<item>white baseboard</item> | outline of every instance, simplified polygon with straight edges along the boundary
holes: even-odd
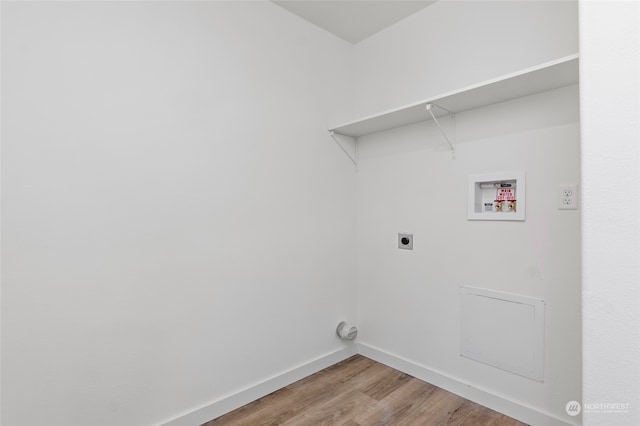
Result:
[[[358,353],[364,356],[386,365],[472,401],[525,423],[529,425],[538,426],[542,425],[549,426],[573,426],[579,423],[570,423],[532,408],[496,395],[490,392],[435,371],[400,357],[362,343],[358,343]]]
[[[328,354],[296,367],[235,393],[162,423],[161,426],[197,426],[227,413],[288,385],[356,354],[360,354],[467,399],[482,405],[533,426],[575,426],[579,423],[570,423],[543,412],[497,395],[473,385],[448,376],[377,348],[361,343],[357,343]]]
[[[183,414],[173,419],[163,422],[160,426],[197,426],[229,412],[269,394],[292,383],[357,354],[358,345],[352,344],[342,349],[328,354],[304,364],[293,368],[257,384],[206,405]]]

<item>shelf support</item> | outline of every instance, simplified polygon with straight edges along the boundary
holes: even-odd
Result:
[[[432,109],[434,106],[446,111],[451,118],[454,124],[454,130],[455,128],[455,114],[445,108],[442,107],[433,103],[426,104],[426,109],[429,113],[450,147],[452,154],[452,159],[455,159],[455,147],[440,124],[433,112]]]
[[[359,153],[358,138],[345,135],[337,133],[331,129],[330,134],[331,136],[336,143],[349,158],[354,164],[356,168],[356,172],[358,169]],[[354,148],[354,155],[351,155],[337,136],[344,138],[353,142]]]

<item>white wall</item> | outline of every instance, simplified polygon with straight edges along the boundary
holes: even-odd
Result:
[[[459,114],[456,118],[457,147],[454,161],[432,121],[361,138],[357,193],[358,201],[358,299],[361,342],[541,412],[569,420],[563,408],[568,401],[580,399],[581,348],[580,329],[580,216],[578,211],[558,211],[556,192],[559,184],[580,182],[579,154],[578,93],[576,85],[566,88]],[[459,357],[460,319],[459,288],[461,284],[542,298],[546,303],[544,384]],[[467,178],[469,174],[498,172],[522,169],[526,174],[527,217],[525,222],[467,221]],[[414,251],[397,250],[397,232],[414,233]]]
[[[566,402],[581,399],[580,272],[580,211],[557,211],[556,198],[558,184],[580,183],[580,148],[577,86],[457,114],[457,159],[452,161],[446,145],[432,121],[361,138],[358,180],[358,305],[361,342],[566,422],[577,422],[564,411]],[[433,95],[577,52],[577,2],[440,2],[355,46],[357,75],[355,109],[364,115],[411,103]],[[542,384],[459,357],[459,285],[463,284],[546,299],[545,380]],[[468,174],[520,170],[527,173],[527,219],[524,223],[504,222],[468,222],[466,216]],[[397,232],[414,232],[414,252],[397,250]]]
[[[269,2],[3,3],[2,24],[2,230],[2,381],[2,424],[14,426],[59,425],[153,425],[343,347],[333,333],[339,319],[354,320],[355,290],[354,252],[355,182],[352,165],[326,133],[329,111],[339,113],[349,86],[350,45],[309,25]]]
[[[577,51],[576,2],[450,2],[439,2],[354,48],[266,3],[24,4],[2,2],[2,261],[2,423],[14,425],[57,424],[151,424],[189,410],[340,347],[332,334],[337,319],[353,317],[353,245],[343,235],[353,235],[354,183],[351,163],[326,137],[326,125],[377,112]],[[555,211],[546,191],[561,181],[577,179],[575,91],[563,90],[459,115],[459,158],[453,163],[429,123],[367,138],[358,182],[361,339],[488,388],[561,416],[563,400],[577,393],[580,361],[567,365],[579,344],[576,257],[577,213]],[[615,222],[601,203],[611,194],[637,206],[637,193],[605,182],[624,181],[637,188],[637,39],[637,3],[585,2],[581,7],[581,88],[583,163],[583,195],[584,363],[584,403],[630,402],[629,415],[584,412],[584,424],[638,424],[638,269],[637,208],[619,209]],[[545,400],[536,384],[461,360],[451,353],[456,337],[423,320],[458,317],[434,303],[453,300],[460,278],[476,278],[490,267],[474,258],[489,255],[456,241],[443,226],[426,228],[425,216],[463,223],[470,239],[481,245],[487,228],[511,228],[531,245],[509,252],[518,285],[490,283],[501,288],[544,295],[548,302],[547,372],[553,372]],[[427,184],[437,172],[459,183],[469,170],[526,167],[538,178],[528,180],[531,208],[540,210],[523,224],[466,223],[457,198],[441,202],[457,216],[447,218],[430,200],[439,189]],[[367,281],[362,245],[367,237],[376,245],[368,249],[389,266],[386,274]],[[448,248],[476,268],[445,274],[441,250]],[[397,230],[416,232],[416,250],[411,254],[394,249]],[[571,229],[569,240],[559,240],[529,225],[543,220],[545,229]],[[397,324],[417,333],[402,342],[393,332]],[[541,173],[538,161],[557,155],[550,173]],[[384,295],[389,299],[377,320],[371,311]],[[386,216],[362,208],[378,204]],[[356,77],[351,85],[348,76],[352,59]],[[355,109],[349,107],[348,94],[355,90]],[[610,82],[619,82],[623,90],[610,90]],[[549,256],[567,244],[559,259]],[[568,271],[558,266],[566,260],[573,266]],[[291,320],[285,334],[278,327]],[[533,114],[524,121],[517,111]],[[391,208],[399,200],[408,208]]]
[[[356,45],[354,56],[355,77],[354,84],[354,105],[356,116],[364,116],[415,102],[443,93],[577,52],[577,1],[471,1],[445,0],[436,3]],[[350,121],[354,117],[346,117],[343,121]]]
[[[620,2],[582,1],[580,6],[581,86],[582,156],[584,189],[583,210],[583,331],[584,368],[583,417],[585,425],[609,425],[632,426],[640,424],[640,283],[640,193],[639,189],[640,173],[640,3],[633,1]],[[616,200],[623,200],[623,208],[609,208]],[[600,404],[621,404],[612,408]]]

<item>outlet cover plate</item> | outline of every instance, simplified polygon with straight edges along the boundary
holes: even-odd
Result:
[[[567,184],[565,185],[560,185],[558,188],[558,210],[578,210],[578,188],[577,184]]]

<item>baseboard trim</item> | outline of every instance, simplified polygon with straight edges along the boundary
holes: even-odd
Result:
[[[358,345],[352,344],[339,350],[325,355],[293,368],[240,391],[201,407],[182,414],[159,425],[163,426],[197,426],[245,405],[279,389],[350,357],[358,353]]]
[[[451,377],[375,347],[361,343],[356,343],[320,357],[298,366],[237,392],[163,422],[160,426],[197,426],[234,410],[279,389],[350,357],[359,354],[432,384],[467,399],[514,418],[527,424],[535,426],[541,425],[550,426],[577,426],[579,423],[570,423],[522,404],[494,394],[489,391]]]
[[[362,343],[358,343],[358,353],[364,356],[420,379],[467,399],[530,425],[561,426],[577,426],[579,423],[569,423],[546,413],[494,394],[488,391],[435,371],[403,358],[389,353],[382,350]]]

